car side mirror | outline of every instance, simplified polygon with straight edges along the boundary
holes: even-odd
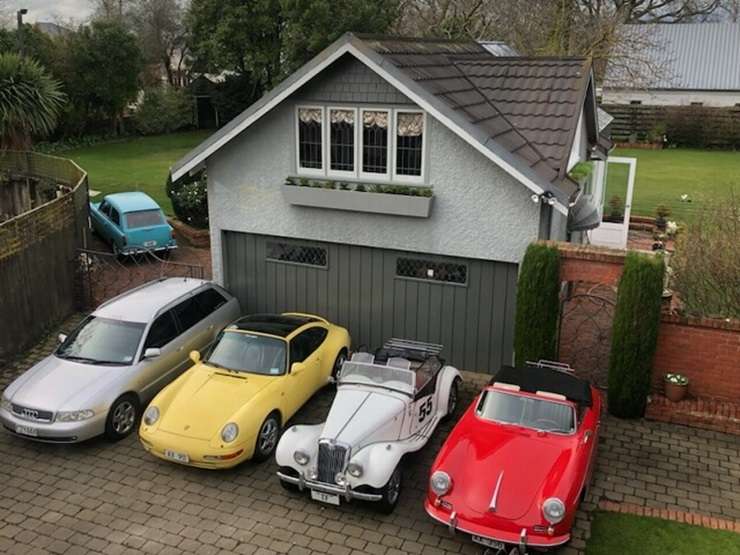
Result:
[[[292,364],[291,369],[291,374],[295,375],[299,374],[305,369],[305,365],[301,362],[297,362]]]
[[[143,358],[146,359],[155,358],[161,355],[161,350],[158,348],[147,348],[144,353],[144,354]]]
[[[65,342],[67,338],[67,335],[62,333],[61,332],[58,336],[58,341],[60,344]]]
[[[189,353],[189,357],[193,363],[198,364],[201,360],[201,356],[199,351],[195,350],[194,350]]]

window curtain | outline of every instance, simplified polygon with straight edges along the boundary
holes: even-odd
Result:
[[[330,124],[337,124],[344,123],[350,125],[354,125],[355,121],[355,114],[353,110],[331,110],[330,115]]]
[[[398,136],[407,137],[415,137],[423,135],[423,114],[417,113],[399,113],[397,115],[397,132]]]
[[[375,126],[382,129],[388,129],[388,112],[380,111],[367,111],[363,113],[363,123],[364,127],[371,127]]]
[[[304,123],[316,123],[321,124],[322,118],[322,113],[320,109],[301,108],[299,111],[299,120]]]

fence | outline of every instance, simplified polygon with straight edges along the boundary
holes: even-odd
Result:
[[[612,139],[617,142],[626,143],[644,142],[649,143],[662,143],[663,135],[667,137],[668,143],[679,146],[735,149],[740,148],[740,107],[720,108],[697,106],[604,105],[603,108],[615,118],[611,125]]]
[[[43,333],[74,310],[76,248],[82,245],[87,228],[88,202],[88,189],[87,174],[71,160],[30,152],[0,151],[0,188],[8,182],[3,176],[27,176],[47,183],[55,188],[57,197],[28,211],[0,223],[0,323],[0,358],[8,358],[29,345]]]

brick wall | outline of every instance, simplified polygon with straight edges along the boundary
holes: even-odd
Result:
[[[663,391],[662,377],[669,372],[676,372],[686,375],[689,379],[689,395],[696,397],[705,397],[730,401],[740,403],[740,321],[732,321],[691,318],[684,318],[674,315],[664,315],[660,326],[658,343],[654,363],[654,386],[656,391]]]
[[[560,275],[562,281],[578,282],[578,281],[597,284],[617,285],[622,274],[626,251],[588,245],[558,242],[544,242],[557,247],[560,253],[561,263]]]

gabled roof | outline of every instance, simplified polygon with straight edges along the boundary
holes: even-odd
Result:
[[[430,39],[412,39],[346,34],[175,164],[172,169],[173,180],[198,167],[214,152],[344,54],[352,54],[483,154],[537,194],[552,192],[557,200],[556,208],[564,213],[578,187],[566,174],[566,167],[581,112],[585,102],[591,144],[595,144],[598,134],[590,64],[585,59],[550,59],[517,57],[499,58],[477,42]]]
[[[740,91],[740,23],[684,23],[674,24],[628,25],[624,28],[626,32],[644,35],[646,40],[635,40],[635,48],[640,48],[638,59],[646,59],[652,65],[661,69],[659,78],[647,79],[639,88],[660,89],[731,91]],[[604,88],[635,88],[634,84],[627,74],[614,66],[607,66]]]

